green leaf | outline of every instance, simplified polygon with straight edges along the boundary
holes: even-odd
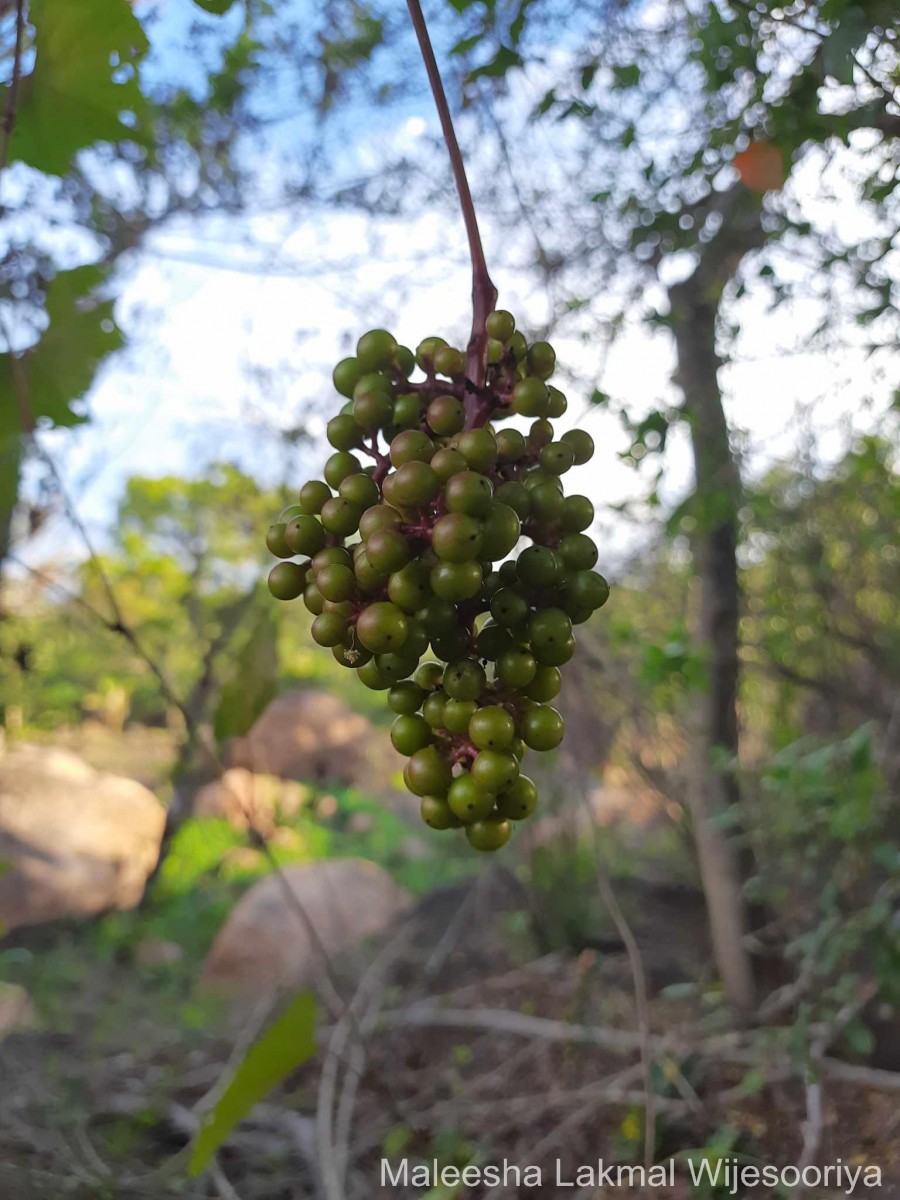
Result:
[[[277,645],[277,627],[272,606],[268,604],[258,610],[248,636],[238,654],[231,657],[229,675],[221,689],[219,703],[214,719],[214,731],[216,739],[221,742],[229,738],[246,734],[276,694],[279,668]]]
[[[470,82],[482,77],[493,78],[502,78],[512,69],[523,65],[524,61],[518,53],[509,47],[501,46],[494,59],[469,73],[468,78]]]
[[[35,66],[31,75],[23,79],[15,128],[10,141],[11,157],[23,160],[39,170],[58,175],[66,173],[77,151],[100,142],[141,140],[140,124],[147,107],[138,82],[137,67],[149,44],[128,0],[31,0],[30,18],[35,27]]]
[[[216,15],[223,15],[232,7],[234,0],[193,0],[197,5],[206,12]]]
[[[287,1010],[248,1051],[216,1105],[207,1116],[194,1141],[188,1170],[193,1177],[200,1174],[237,1124],[245,1118],[254,1106],[315,1052],[315,998],[309,993],[302,993],[295,998]]]
[[[636,65],[626,65],[613,68],[613,89],[628,88],[637,86],[640,81],[641,75],[641,69]]]
[[[46,423],[70,427],[86,419],[71,409],[71,404],[86,393],[102,360],[122,344],[122,336],[112,317],[113,305],[108,301],[95,301],[94,294],[104,275],[97,266],[84,266],[57,275],[48,287],[45,304],[49,324],[39,341],[17,358],[16,370],[9,352],[0,354],[0,454],[4,460],[13,456],[28,425]],[[14,473],[4,470],[0,475],[0,508],[9,503]]]
[[[450,51],[450,56],[457,56],[466,54],[480,44],[483,35],[480,34],[462,39],[455,44]]]

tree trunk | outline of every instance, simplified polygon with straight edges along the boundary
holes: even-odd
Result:
[[[14,507],[19,485],[22,457],[21,438],[8,438],[5,447],[0,448],[0,469],[6,477],[6,489],[13,498],[9,506],[0,500],[0,579],[2,579],[2,570],[11,546],[12,521]]]
[[[670,289],[671,317],[678,358],[676,381],[684,392],[684,411],[690,426],[696,475],[697,527],[694,546],[700,595],[697,635],[706,656],[708,681],[697,715],[694,774],[690,803],[699,866],[707,905],[716,962],[728,1000],[738,1011],[749,1012],[755,1007],[755,985],[751,958],[744,944],[749,924],[743,889],[749,865],[734,848],[735,825],[731,822],[723,829],[723,814],[734,814],[740,799],[738,782],[731,764],[738,754],[737,698],[739,679],[739,587],[737,557],[737,514],[740,503],[739,473],[731,449],[717,375],[721,363],[715,347],[719,287],[711,297],[702,264],[689,279]]]

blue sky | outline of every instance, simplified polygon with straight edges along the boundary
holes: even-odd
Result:
[[[386,325],[407,345],[435,332],[464,344],[469,318],[469,277],[461,224],[454,211],[426,209],[415,219],[366,218],[351,211],[294,203],[272,208],[266,173],[293,147],[302,156],[311,129],[308,116],[294,116],[285,79],[275,73],[258,99],[259,110],[277,116],[258,151],[262,187],[245,216],[175,222],[153,233],[119,275],[117,316],[129,339],[127,350],[103,366],[89,397],[90,425],[45,436],[90,529],[101,540],[128,474],[197,473],[215,459],[233,460],[265,482],[302,483],[324,456],[322,445],[289,446],[281,435],[312,415],[310,430],[320,432],[337,399],[330,386],[330,368],[368,327]],[[798,405],[810,411],[825,456],[834,455],[845,443],[848,412],[867,424],[862,408],[868,369],[858,354],[832,358],[784,353],[779,334],[787,316],[802,321],[803,312],[769,317],[760,299],[746,304],[741,363],[723,372],[732,419],[747,447],[751,467],[794,451],[798,435],[791,422]],[[643,535],[617,517],[614,508],[641,492],[641,481],[618,457],[628,444],[616,417],[587,406],[586,398],[597,385],[627,401],[638,414],[679,398],[668,381],[673,361],[667,337],[633,326],[602,364],[595,346],[573,339],[556,340],[558,355],[573,373],[569,412],[559,425],[588,427],[598,444],[597,458],[572,481],[602,509],[600,527],[611,555],[621,558]],[[348,178],[401,150],[413,157],[438,128],[431,97],[414,86],[396,108],[367,110],[350,104],[334,128],[342,150],[333,169]],[[522,234],[499,228],[489,210],[480,215],[502,305],[515,310],[524,328],[538,328],[548,317],[547,299],[529,274],[515,267]],[[169,78],[201,89],[204,75],[185,48],[198,11],[189,0],[159,0],[151,26],[154,49],[147,72],[159,87]],[[674,437],[667,473],[667,496],[676,500],[690,484],[690,453],[683,431]],[[31,548],[31,558],[80,552],[60,517]],[[215,57],[217,40],[236,30],[240,5],[225,20],[199,19],[209,36],[205,52]],[[813,168],[797,187],[813,199],[819,183]],[[520,79],[522,105],[540,87],[540,80]],[[852,231],[855,213],[849,202],[842,218]],[[477,195],[479,160],[476,154],[470,164]]]

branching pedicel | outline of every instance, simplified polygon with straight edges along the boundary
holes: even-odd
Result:
[[[458,145],[417,0],[408,1],[450,153],[469,237],[473,268],[473,332],[466,355],[439,337],[426,338],[413,353],[385,330],[370,330],[359,339],[356,356],[342,360],[334,370],[334,385],[347,402],[326,428],[333,452],[320,479],[308,482],[268,532],[267,546],[282,561],[269,573],[269,590],[282,601],[300,598],[313,615],[312,637],[371,689],[388,691],[394,747],[408,758],[404,781],[421,800],[422,817],[433,829],[463,828],[472,847],[495,851],[509,839],[513,823],[529,817],[538,804],[535,784],[519,770],[525,750],[552,751],[563,738],[563,718],[549,703],[560,692],[560,668],[574,653],[573,625],[586,621],[609,597],[608,582],[594,571],[598,549],[584,531],[593,523],[593,506],[585,495],[565,496],[561,476],[593,456],[591,436],[574,428],[555,440],[552,420],[566,412],[566,396],[547,382],[555,368],[555,352],[547,342],[528,343],[508,311],[491,311],[497,295],[488,275]],[[516,415],[533,420],[527,434],[497,424]],[[523,536],[532,543],[511,559]]]

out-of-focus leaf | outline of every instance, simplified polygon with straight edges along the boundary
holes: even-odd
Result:
[[[193,0],[197,5],[206,12],[216,15],[224,15],[232,6],[235,0]]]
[[[71,409],[71,404],[82,397],[88,389],[102,360],[122,344],[122,336],[112,317],[112,302],[92,300],[93,294],[103,279],[101,268],[86,266],[58,274],[47,289],[46,308],[49,325],[38,342],[18,358],[15,366],[9,353],[0,354],[0,454],[4,460],[15,453],[15,444],[32,424],[73,425],[86,419]],[[0,509],[15,498],[9,494],[15,483],[14,472],[0,471]]]
[[[246,734],[276,694],[278,674],[277,631],[272,605],[260,606],[256,614],[250,631],[239,652],[231,661],[229,675],[221,690],[219,703],[214,720],[214,733],[218,741]]]
[[[473,70],[467,77],[470,82],[482,78],[503,78],[510,70],[523,65],[523,59],[515,50],[502,45],[493,59],[489,62]]]
[[[464,55],[479,45],[482,40],[482,34],[472,36],[462,39],[455,44],[450,51],[450,56]]]
[[[146,107],[136,68],[149,43],[127,0],[32,0],[29,16],[35,27],[35,65],[32,74],[23,79],[15,127],[10,142],[10,155],[50,174],[64,175],[77,151],[100,142],[142,139],[141,123]]]
[[[194,1141],[189,1167],[190,1175],[197,1175],[205,1169],[218,1149],[238,1123],[275,1087],[315,1053],[315,999],[310,993],[303,993],[295,998],[288,1009],[248,1051],[216,1105],[207,1116]]]
[[[621,89],[635,87],[640,82],[641,74],[640,68],[636,65],[628,65],[613,67],[613,87]]]

